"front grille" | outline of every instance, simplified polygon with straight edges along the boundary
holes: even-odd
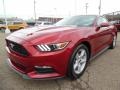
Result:
[[[17,53],[23,56],[28,56],[29,54],[25,48],[23,46],[11,41],[7,40],[6,40],[8,48],[12,51]]]

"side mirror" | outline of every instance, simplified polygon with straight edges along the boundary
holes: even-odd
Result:
[[[111,25],[108,23],[102,23],[101,22],[100,27],[107,27]]]
[[[96,31],[99,31],[101,27],[107,27],[111,25],[108,23],[101,23],[96,29]]]

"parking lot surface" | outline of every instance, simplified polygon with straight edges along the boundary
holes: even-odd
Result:
[[[113,50],[108,50],[106,51],[102,54],[90,62],[90,63],[87,69],[81,78],[75,81],[72,81],[67,78],[64,78],[52,80],[26,80],[24,79],[20,76],[10,69],[6,62],[7,56],[5,50],[5,40],[4,40],[7,35],[6,35],[2,32],[0,32],[0,90],[120,90],[120,34],[118,34],[117,45],[115,49]]]

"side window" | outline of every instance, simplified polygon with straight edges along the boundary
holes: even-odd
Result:
[[[98,22],[97,20],[97,25],[100,25],[102,23],[108,23],[107,19],[106,19],[103,17],[99,17]]]
[[[14,22],[14,24],[22,24],[22,22]]]

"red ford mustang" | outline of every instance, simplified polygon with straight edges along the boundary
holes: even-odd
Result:
[[[14,32],[6,38],[6,48],[8,55],[9,59],[7,60],[10,67],[25,78],[36,79],[56,78],[61,77],[68,76],[72,79],[76,79],[80,77],[84,72],[87,66],[89,60],[97,55],[106,49],[109,48],[113,49],[116,45],[117,32],[116,28],[112,25],[110,25],[106,19],[102,16],[90,15],[82,15],[78,16],[75,16],[64,19],[60,21],[53,26],[45,27],[38,27],[30,28]]]

